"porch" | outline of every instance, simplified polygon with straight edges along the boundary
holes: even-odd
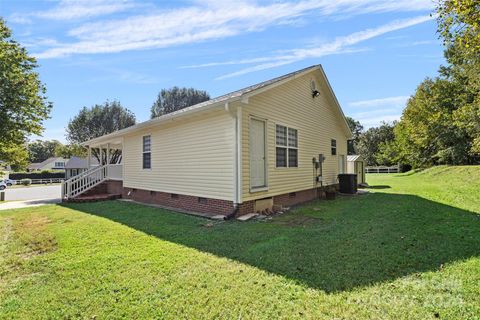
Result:
[[[98,199],[104,197],[108,198],[112,196],[112,192],[101,186],[110,181],[122,184],[123,178],[123,165],[122,161],[123,141],[119,139],[100,143],[88,145],[87,164],[85,170],[67,180],[62,183],[62,201],[79,201],[87,198]],[[121,192],[116,191],[113,195],[120,198]]]
[[[87,161],[88,159],[87,171],[102,166],[105,168],[105,178],[112,180],[123,180],[123,165],[122,161],[123,157],[122,150],[123,152],[123,140],[117,140],[110,142],[88,146],[88,152]],[[94,165],[92,162],[92,158],[99,160]]]

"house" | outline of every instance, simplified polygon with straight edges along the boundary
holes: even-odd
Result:
[[[123,198],[189,211],[220,215],[243,214],[261,210],[274,206],[289,206],[316,198],[320,187],[337,183],[337,174],[346,170],[347,141],[352,135],[339,104],[321,66],[315,65],[198,104],[83,143],[90,152],[95,148],[105,154],[110,154],[112,150],[122,150],[122,162],[111,166],[108,161],[95,169],[91,169],[91,178],[75,178],[66,181],[64,191],[66,200],[81,196],[99,184],[106,185],[102,192],[120,193]]]
[[[88,161],[86,158],[82,158],[74,156],[73,156],[66,162],[65,167],[65,179],[70,179],[70,178],[80,174],[88,170],[89,166]],[[91,167],[92,166],[98,166],[98,161],[94,158],[92,158],[90,162]]]
[[[51,157],[40,163],[32,163],[27,167],[27,171],[31,172],[33,171],[54,170],[64,170],[65,164],[68,160],[68,159],[61,157]]]
[[[366,165],[364,159],[361,155],[348,155],[347,158],[347,173],[356,174],[357,176],[357,182],[358,184],[362,184],[366,183],[365,174],[365,169]]]

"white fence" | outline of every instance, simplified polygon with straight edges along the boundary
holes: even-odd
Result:
[[[62,178],[58,178],[40,179],[32,179],[26,178],[24,179],[31,180],[31,184],[49,184],[60,183],[66,179]],[[16,185],[22,185],[21,180],[11,180],[14,181]]]
[[[366,173],[399,173],[400,171],[399,166],[389,166],[391,167],[383,166],[369,166],[371,167],[366,167],[365,170]]]

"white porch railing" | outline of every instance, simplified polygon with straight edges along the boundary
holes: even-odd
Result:
[[[82,173],[67,180],[62,183],[62,199],[69,199],[79,195],[84,192],[94,187],[102,182],[107,179],[107,166],[103,165],[92,168]]]
[[[112,180],[122,180],[123,178],[123,164],[109,164],[108,166],[107,173],[107,177]]]

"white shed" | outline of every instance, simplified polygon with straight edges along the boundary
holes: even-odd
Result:
[[[362,156],[358,155],[348,155],[347,158],[347,173],[353,173],[357,174],[357,183],[359,184],[366,183],[365,174],[365,162]]]

